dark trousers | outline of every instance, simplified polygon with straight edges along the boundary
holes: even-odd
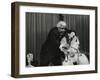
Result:
[[[51,63],[55,66],[63,65],[62,64],[61,58],[58,54],[58,56],[53,57],[51,61]]]
[[[40,66],[48,66],[50,64],[54,65],[52,66],[57,66],[62,65],[62,63],[61,56],[57,55],[55,56],[50,59],[47,58],[49,57],[42,58],[40,62]]]

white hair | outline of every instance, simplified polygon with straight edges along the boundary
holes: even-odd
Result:
[[[71,34],[70,34],[72,37],[75,36],[75,32],[71,32]]]
[[[66,22],[62,21],[60,21],[57,23],[57,27],[61,27],[62,24],[64,27],[67,26]]]

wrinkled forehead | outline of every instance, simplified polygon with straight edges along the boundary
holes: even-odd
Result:
[[[67,26],[66,22],[62,21],[59,21],[57,24],[58,29],[60,27],[61,28],[65,28]]]

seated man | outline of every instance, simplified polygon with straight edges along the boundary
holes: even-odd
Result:
[[[80,43],[78,38],[75,34],[75,32],[70,32],[72,33],[68,33],[69,39],[69,41],[67,41],[65,37],[62,38],[61,43],[60,50],[63,51],[65,55],[65,59],[62,63],[62,65],[74,65],[87,64],[89,63],[87,57],[84,55],[86,54],[80,53],[79,49],[79,45]],[[69,42],[69,43],[68,44],[68,42]],[[68,46],[67,47],[67,45],[68,45]]]
[[[42,46],[42,48],[40,54],[40,66],[48,66],[51,62],[51,64],[56,66],[57,65],[61,65],[62,63],[61,57],[62,58],[63,57],[64,59],[64,53],[60,51],[59,47],[60,43],[61,40],[64,35],[69,31],[66,26],[67,26],[65,22],[63,21],[59,21],[57,25],[57,26],[50,30],[50,31],[45,42]]]

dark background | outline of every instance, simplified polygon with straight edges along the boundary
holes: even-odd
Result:
[[[42,13],[34,13],[26,12],[26,54],[31,52],[32,54],[33,52],[34,58],[35,60],[39,61],[39,56],[41,48],[41,46],[44,42],[45,41],[48,34],[51,28],[55,27],[59,20],[58,17],[59,19],[59,14]],[[77,15],[67,14],[63,14],[64,18],[64,20],[67,24],[68,26],[67,28],[75,31],[77,36],[79,37],[80,43],[80,50],[81,52],[85,52],[88,57],[89,57],[89,25],[90,27],[89,22],[89,15]]]

